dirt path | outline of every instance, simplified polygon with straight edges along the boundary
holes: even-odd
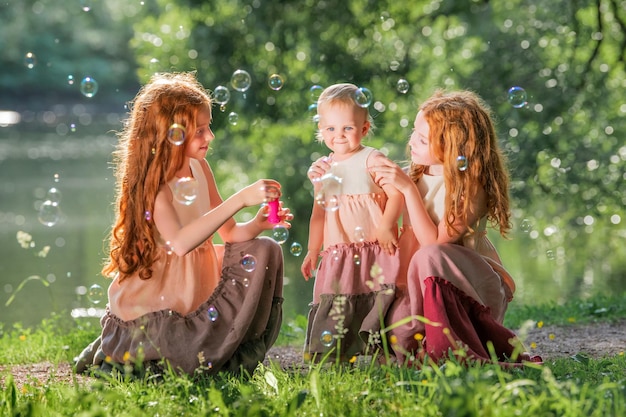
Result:
[[[579,325],[557,326],[547,326],[531,329],[528,333],[525,343],[530,349],[531,353],[539,355],[546,361],[561,357],[566,357],[581,353],[593,358],[609,357],[626,353],[626,320],[613,323],[598,323]],[[47,362],[33,364],[6,366],[0,366],[0,387],[3,383],[5,371],[9,369],[16,383],[20,388],[26,384],[35,385],[42,385],[51,379],[65,381],[69,383],[75,380],[79,383],[87,381],[88,377],[73,374],[70,364],[62,363],[57,365]],[[266,362],[271,361],[279,363],[282,368],[294,367],[302,363],[301,347],[274,347],[269,351]]]

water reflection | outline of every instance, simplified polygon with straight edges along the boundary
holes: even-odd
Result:
[[[21,117],[19,113],[14,111],[0,111],[0,127],[5,127],[19,123],[21,119]]]

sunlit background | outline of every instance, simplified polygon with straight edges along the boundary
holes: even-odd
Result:
[[[261,177],[273,177],[283,184],[284,203],[297,215],[288,236],[280,235],[286,260],[285,297],[286,320],[307,312],[313,287],[298,272],[307,240],[309,215],[314,199],[305,173],[311,162],[327,151],[314,138],[315,101],[320,88],[338,82],[352,82],[363,88],[362,102],[375,118],[376,131],[369,143],[399,162],[405,161],[405,146],[418,105],[437,88],[470,89],[480,94],[494,111],[502,147],[508,156],[512,179],[513,227],[508,240],[489,234],[519,286],[515,302],[529,304],[562,301],[595,293],[623,292],[626,288],[625,168],[626,152],[626,1],[454,1],[332,0],[324,1],[142,0],[0,0],[0,323],[37,323],[54,311],[69,317],[97,316],[106,303],[107,280],[99,274],[111,220],[114,183],[109,163],[129,101],[153,72],[196,70],[200,81],[214,94],[214,149],[207,158],[215,171],[224,197]]]

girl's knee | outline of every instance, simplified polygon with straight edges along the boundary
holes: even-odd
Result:
[[[442,244],[432,244],[420,248],[416,252],[411,259],[411,263],[419,268],[420,265],[424,265],[441,264],[442,260],[444,256],[444,252],[446,245]]]

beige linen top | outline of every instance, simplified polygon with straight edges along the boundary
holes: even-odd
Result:
[[[108,292],[110,312],[125,321],[133,320],[147,313],[163,310],[172,310],[184,315],[193,311],[209,298],[219,281],[219,263],[211,237],[201,245],[184,256],[179,256],[174,253],[168,253],[165,244],[159,249],[159,257],[153,266],[153,276],[147,280],[142,280],[136,274],[121,281],[116,277],[110,285]],[[197,195],[192,204],[185,205],[174,199],[173,204],[181,226],[188,224],[208,211],[210,207],[208,184],[200,161],[192,159],[190,165],[193,177],[197,182]],[[177,177],[167,183],[174,195]]]

